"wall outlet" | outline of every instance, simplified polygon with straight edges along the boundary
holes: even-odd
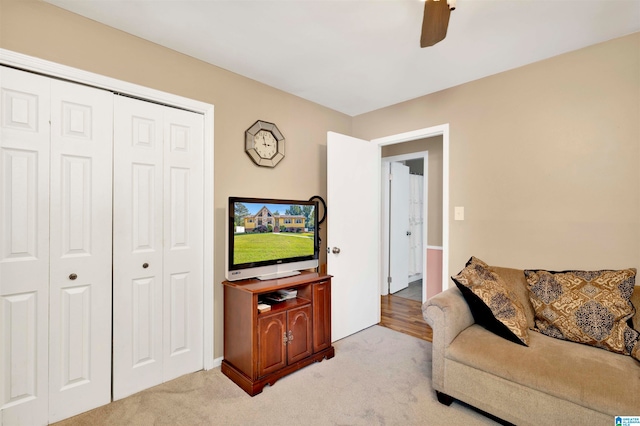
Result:
[[[454,208],[454,220],[459,221],[463,221],[464,219],[464,207],[460,206]]]

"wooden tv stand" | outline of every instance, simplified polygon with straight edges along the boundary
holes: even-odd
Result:
[[[261,393],[266,384],[272,385],[280,378],[313,363],[334,357],[335,352],[331,342],[331,276],[310,272],[304,272],[296,276],[265,281],[254,279],[230,282],[224,280],[224,358],[222,362],[221,371],[251,396]],[[272,305],[270,311],[258,313],[258,297],[281,289],[297,289],[297,297]]]

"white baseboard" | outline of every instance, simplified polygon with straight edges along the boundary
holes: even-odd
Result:
[[[223,357],[220,357],[213,359],[210,369],[216,368],[221,366],[222,360],[223,362]]]

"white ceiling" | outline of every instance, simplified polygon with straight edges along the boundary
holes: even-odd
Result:
[[[422,49],[419,45],[423,6],[420,0],[45,0],[50,3],[124,31],[349,115],[357,115],[613,38],[640,31],[640,0],[458,0],[456,10],[452,12],[447,38],[435,46]]]

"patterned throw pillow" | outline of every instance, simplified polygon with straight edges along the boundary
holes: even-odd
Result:
[[[523,307],[517,297],[508,287],[500,276],[491,270],[487,264],[476,258],[472,257],[461,272],[451,278],[462,293],[473,315],[475,322],[496,334],[510,341],[528,346],[529,340],[527,322]]]
[[[636,268],[616,271],[609,270],[597,271],[566,271],[560,272],[540,270],[525,270],[525,276],[529,285],[530,299],[534,308],[536,330],[546,335],[560,339],[596,346],[613,352],[630,355],[640,361],[640,333],[628,326],[628,320],[635,314],[635,309],[630,300],[635,284]]]

